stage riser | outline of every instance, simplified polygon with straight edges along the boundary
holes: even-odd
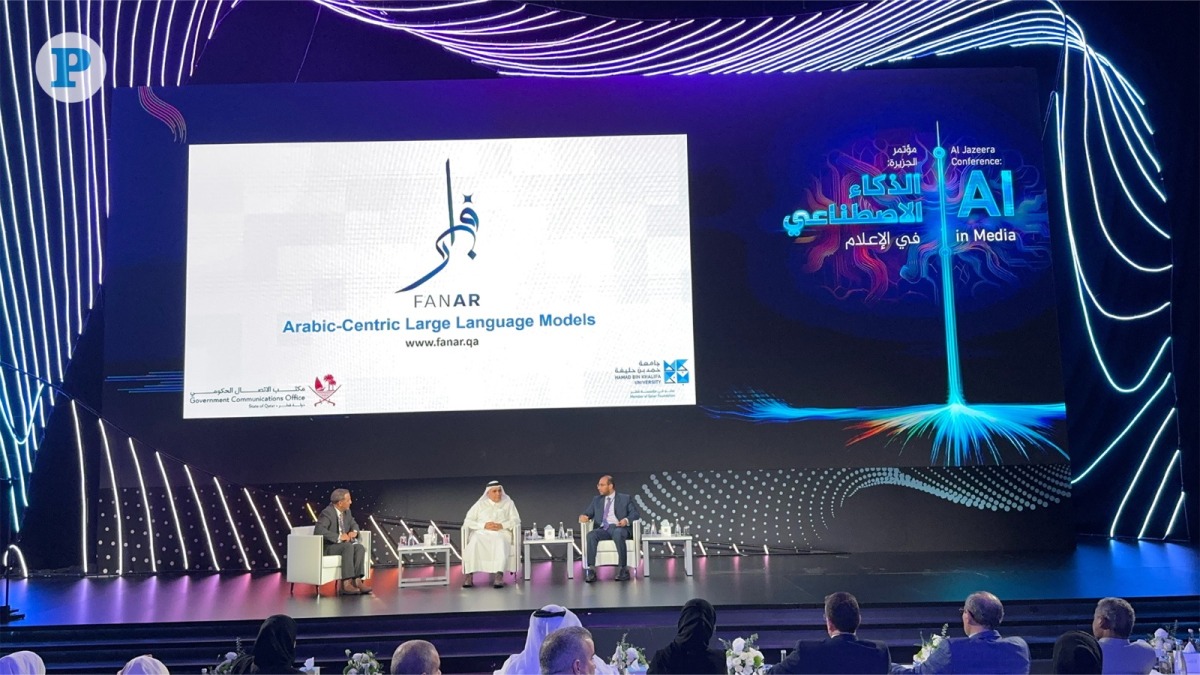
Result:
[[[527,612],[501,612],[464,615],[384,616],[301,620],[297,653],[300,658],[314,657],[325,672],[340,672],[345,662],[344,650],[371,650],[385,660],[397,644],[412,638],[428,639],[440,648],[445,672],[491,672],[510,654],[522,649],[529,619]],[[51,673],[112,673],[131,657],[148,651],[178,672],[197,672],[216,663],[219,655],[231,650],[239,635],[247,648],[251,647],[259,622],[238,621],[108,626],[44,627],[12,627],[0,632],[5,651],[29,648],[43,656]],[[789,608],[718,608],[718,637],[730,638],[758,633],[760,646],[769,661],[778,661],[781,649],[790,649],[797,639],[816,640],[825,636],[820,606]],[[861,635],[887,642],[895,662],[910,661],[919,635],[937,631],[947,622],[951,636],[962,634],[957,618],[958,605],[865,607]],[[1033,672],[1047,672],[1053,642],[1063,631],[1090,628],[1094,602],[1009,603],[1002,633],[1025,637],[1037,662]],[[668,643],[675,636],[677,609],[649,609],[580,611],[581,621],[592,631],[603,657],[608,657],[615,642],[627,631],[629,641],[651,651]],[[1138,634],[1177,620],[1183,625],[1196,625],[1200,596],[1165,599],[1138,599]]]

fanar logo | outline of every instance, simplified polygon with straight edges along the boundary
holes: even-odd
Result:
[[[331,400],[332,396],[339,391],[341,387],[336,381],[332,374],[326,374],[323,378],[319,376],[314,379],[314,385],[309,389],[319,398],[313,406],[317,406],[326,403],[336,407],[336,403]]]
[[[442,260],[431,271],[397,292],[402,293],[416,289],[434,277],[447,267],[451,259],[451,253],[459,242],[465,242],[469,236],[469,244],[460,244],[459,248],[466,248],[466,256],[470,259],[474,259],[476,255],[474,248],[479,227],[479,217],[473,206],[472,195],[462,195],[462,207],[456,218],[451,176],[450,161],[448,158],[445,165],[448,218],[448,227],[439,234],[435,242],[435,249]]]

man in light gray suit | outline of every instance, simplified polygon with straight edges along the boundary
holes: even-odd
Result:
[[[1143,642],[1130,642],[1129,638],[1135,622],[1135,614],[1131,604],[1122,598],[1108,597],[1100,600],[1095,609],[1091,633],[1098,639],[1103,655],[1102,670],[1104,674],[1144,675],[1150,672],[1156,664],[1157,657],[1154,648]]]

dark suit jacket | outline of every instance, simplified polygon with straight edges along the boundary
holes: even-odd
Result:
[[[630,523],[640,519],[640,515],[630,495],[619,493],[614,494],[613,510],[616,520],[628,519]],[[596,495],[583,514],[595,522],[604,515],[604,501],[606,497]],[[597,525],[602,526],[602,522]]]
[[[337,509],[331,504],[320,513],[313,532],[324,537],[326,544],[335,544],[339,542],[339,533]],[[359,527],[348,508],[342,517],[348,531],[360,531]]]
[[[884,643],[872,640],[858,639],[855,635],[843,633],[820,641],[799,641],[794,651],[787,656],[783,662],[771,668],[770,673],[774,674],[793,673],[889,673],[890,659],[888,649]]]
[[[923,663],[915,665],[911,668],[896,668],[891,672],[900,673],[934,674],[941,673],[983,673],[992,675],[1005,674],[1026,674],[1030,672],[1030,655],[1027,643],[1020,637],[1003,638],[996,630],[985,630],[968,637],[947,639],[942,641]]]

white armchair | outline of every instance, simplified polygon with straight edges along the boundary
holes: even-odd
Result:
[[[635,520],[631,523],[632,527],[632,537],[626,541],[627,553],[627,565],[636,577],[640,562],[642,524],[640,520]],[[618,566],[618,558],[615,542],[608,540],[603,540],[598,543],[596,554],[596,566]],[[594,521],[580,522],[580,530],[584,564],[588,558],[588,550],[589,544],[588,535],[594,527]]]
[[[339,580],[341,575],[341,557],[337,555],[324,555],[324,537],[314,534],[314,526],[293,527],[287,539],[287,557],[286,578],[290,585],[289,593],[294,592],[295,583],[312,584],[318,587],[330,582]],[[363,529],[359,534],[359,541],[365,547],[364,573],[368,579],[371,574],[371,532]]]
[[[508,563],[505,571],[515,576],[521,568],[522,560],[523,531],[519,520],[515,527],[511,532],[512,536]],[[472,531],[465,527],[461,529],[462,549],[465,553]]]

